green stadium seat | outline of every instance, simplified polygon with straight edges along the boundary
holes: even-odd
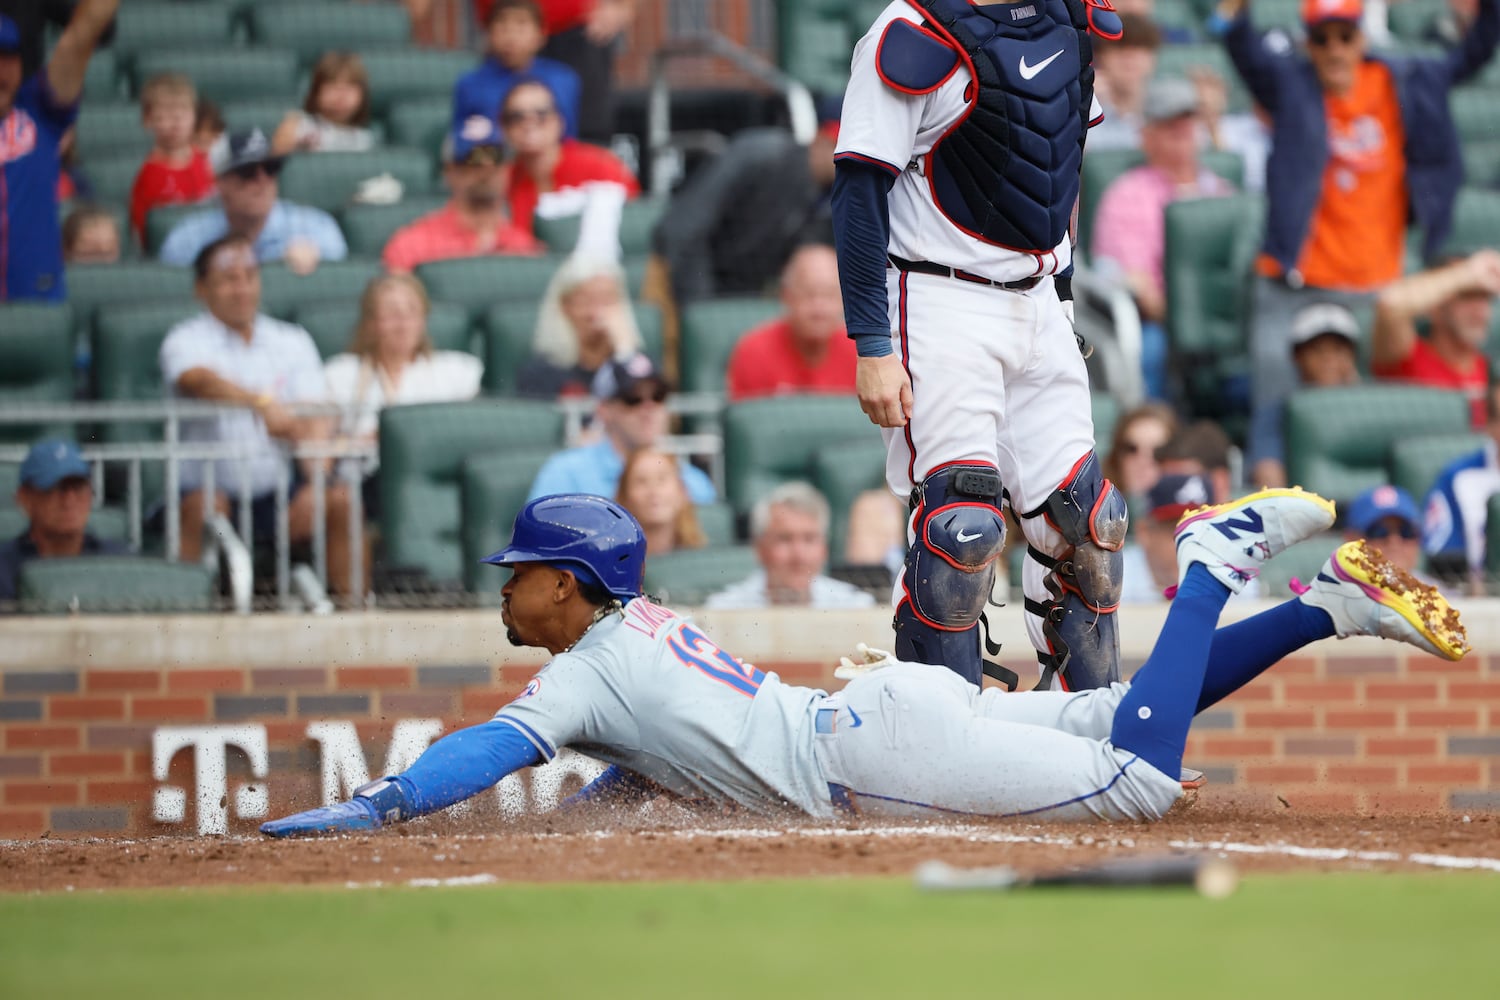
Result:
[[[1488,141],[1473,139],[1464,140],[1461,145],[1466,183],[1476,186],[1488,188],[1500,183],[1500,134]]]
[[[447,51],[410,48],[361,52],[370,79],[372,106],[377,114],[384,115],[395,103],[422,98],[450,100],[457,79],[478,64],[477,55],[463,51]]]
[[[1409,0],[1387,6],[1387,22],[1391,31],[1397,38],[1412,42],[1420,42],[1424,40],[1428,27],[1444,8],[1437,4]]]
[[[103,205],[128,206],[133,185],[143,163],[143,156],[132,152],[122,153],[117,152],[100,155],[89,161],[84,171],[92,189],[93,201]]]
[[[834,564],[843,564],[851,508],[856,498],[868,490],[886,488],[885,463],[887,448],[878,436],[873,439],[821,448],[814,455],[812,482],[829,502],[831,513],[829,540],[830,561]]]
[[[193,294],[192,270],[153,262],[124,262],[116,264],[71,265],[67,271],[68,299],[73,308],[74,329],[82,336],[88,336],[93,330],[97,311],[104,306],[111,307],[160,300],[179,300],[191,298]]]
[[[1120,404],[1116,398],[1106,393],[1094,392],[1091,396],[1091,412],[1096,448],[1102,454],[1107,451],[1120,415]]]
[[[421,195],[432,192],[433,176],[433,158],[425,151],[395,147],[387,147],[365,152],[332,152],[295,155],[287,160],[280,179],[280,194],[286,200],[333,211],[351,204],[361,184],[369,179],[388,174],[400,181],[405,193]]]
[[[1496,582],[1500,580],[1500,494],[1490,498],[1487,508],[1486,535],[1486,556],[1485,569],[1487,578],[1490,582],[1491,593],[1495,593]]]
[[[7,406],[26,403],[66,403],[73,398],[73,312],[67,304],[0,303],[0,405]],[[0,424],[0,441],[28,443],[43,436],[70,433],[70,428],[60,425],[18,424]]]
[[[282,99],[273,97],[226,101],[219,106],[229,131],[234,132],[259,129],[269,136],[277,129],[294,106]]]
[[[698,506],[695,511],[700,527],[703,531],[709,547],[724,547],[736,545],[736,518],[732,506],[725,501]]]
[[[323,262],[310,274],[304,276],[295,274],[280,264],[263,265],[262,270],[262,311],[279,318],[285,318],[295,314],[297,310],[311,304],[328,301],[357,301],[370,281],[383,272],[378,261],[365,258],[351,258],[346,260]]]
[[[1458,87],[1450,92],[1449,105],[1461,142],[1500,140],[1500,88],[1489,85],[1478,84]]]
[[[1337,502],[1346,502],[1366,489],[1390,481],[1387,467],[1393,444],[1398,440],[1425,435],[1464,433],[1470,424],[1469,404],[1461,393],[1415,386],[1372,384],[1298,392],[1288,401],[1286,416],[1286,449],[1289,480]]]
[[[253,10],[250,20],[251,32],[256,44],[288,49],[296,52],[303,63],[310,66],[327,50],[351,51],[384,48],[399,48],[411,42],[411,23],[405,8],[398,4],[310,3],[260,6]]]
[[[152,146],[152,139],[142,123],[140,107],[135,102],[91,103],[85,101],[80,109],[76,127],[76,149],[80,162],[90,165],[105,155],[130,155],[137,158],[138,166]]]
[[[96,613],[161,613],[206,612],[215,609],[215,575],[204,566],[138,557],[85,556],[71,559],[38,559],[22,564],[19,585],[19,596],[22,612],[39,614]]]
[[[1277,601],[1285,600],[1290,596],[1289,583],[1294,577],[1305,583],[1311,581],[1322,568],[1327,559],[1342,543],[1343,537],[1335,531],[1318,535],[1288,548],[1264,565],[1258,577],[1258,596],[1265,599]]]
[[[379,441],[381,468],[382,541],[386,565],[423,570],[432,580],[450,582],[464,580],[462,532],[462,473],[464,461],[477,456],[507,454],[562,445],[564,415],[551,404],[506,400],[475,400],[465,402],[388,407],[381,411]]]
[[[727,365],[735,345],[744,333],[778,317],[783,311],[780,301],[774,299],[745,297],[710,300],[687,305],[681,312],[680,367],[683,391],[700,392],[724,392]]]
[[[147,211],[145,231],[145,252],[152,257],[157,256],[163,243],[171,232],[183,219],[205,208],[203,203],[163,205]]]
[[[94,390],[98,398],[105,401],[140,401],[162,399],[165,394],[158,359],[161,344],[173,326],[202,312],[204,308],[192,298],[129,304],[102,310],[96,322],[93,359]],[[144,425],[132,423],[105,424],[106,440],[140,440],[142,435],[128,433]]]
[[[1261,30],[1280,28],[1287,32],[1294,38],[1300,38],[1304,32],[1301,16],[1302,0],[1256,0],[1251,9],[1252,23]]]
[[[782,482],[798,479],[812,481],[816,475],[815,458],[818,450],[834,445],[852,445],[880,439],[878,431],[869,421],[852,397],[841,395],[786,395],[731,404],[724,412],[725,465],[727,472],[727,497],[739,514],[744,516],[761,496]]]
[[[394,144],[422,149],[439,149],[450,130],[452,118],[452,99],[447,97],[404,100],[396,103],[386,112],[385,118],[389,139]]]
[[[645,586],[646,592],[675,607],[700,606],[709,595],[749,576],[759,568],[754,550],[749,545],[680,550],[648,558],[645,570]]]
[[[849,0],[778,0],[776,14],[778,51],[782,68],[790,75],[812,89],[828,93],[842,93],[848,81],[850,54],[864,29],[853,26]]]
[[[1485,435],[1466,431],[1449,434],[1408,437],[1404,436],[1394,442],[1391,449],[1389,468],[1391,483],[1405,489],[1421,508],[1426,495],[1435,482],[1439,473],[1450,463],[1481,448],[1487,439]]]
[[[545,289],[563,260],[558,256],[497,256],[493,255],[431,262],[417,267],[415,273],[422,281],[433,299],[457,303],[466,307],[474,320],[479,320],[495,302],[539,303]]]
[[[113,47],[127,62],[140,54],[160,50],[224,50],[236,41],[236,10],[232,4],[200,1],[191,3],[171,2],[133,2],[122,4],[117,19]]]
[[[1480,247],[1492,247],[1500,243],[1500,192],[1467,186],[1460,189],[1454,207],[1452,232],[1448,241],[1447,249],[1466,253]],[[1497,103],[1500,103],[1500,93],[1497,93]]]
[[[442,208],[447,202],[447,197],[442,195],[408,194],[400,202],[390,205],[351,204],[339,211],[339,222],[351,253],[372,257],[380,257],[391,237],[396,231],[424,215]]]
[[[485,339],[485,388],[489,393],[510,394],[516,391],[516,376],[519,370],[532,355],[532,345],[539,307],[534,305],[517,303],[500,303],[487,312],[484,319]],[[635,302],[633,308],[644,351],[660,365],[662,359],[663,345],[662,318],[659,308],[650,304]]]
[[[665,200],[643,197],[626,202],[622,210],[619,238],[623,254],[633,256],[650,254],[652,234],[665,208]],[[554,219],[536,218],[534,225],[535,235],[554,253],[568,254],[577,244],[581,220],[579,215]]]
[[[349,349],[359,317],[360,303],[358,298],[310,303],[295,310],[295,321],[310,333],[325,359]],[[462,307],[440,302],[433,303],[426,326],[435,350],[471,351],[474,347],[467,313]]]
[[[218,47],[181,50],[149,50],[140,52],[136,57],[133,76],[138,93],[141,84],[152,76],[164,72],[181,72],[193,80],[200,96],[219,102],[260,97],[280,97],[288,101],[289,107],[297,103],[299,78],[296,55],[291,51],[263,48],[238,49]]]
[[[1155,0],[1151,13],[1152,18],[1164,30],[1189,33],[1195,40],[1202,37],[1204,17],[1191,0]],[[1162,48],[1173,48],[1177,45],[1167,45]]]
[[[83,99],[84,104],[115,103],[126,99],[127,95],[120,74],[120,61],[112,47],[96,48],[92,55],[85,76]]]
[[[532,482],[554,449],[545,447],[476,455],[462,462],[462,558],[465,587],[472,594],[496,594],[508,578],[508,573],[496,567],[483,564],[479,561],[509,544],[515,518],[526,502]]]

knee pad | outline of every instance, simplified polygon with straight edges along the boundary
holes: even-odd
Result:
[[[908,554],[905,578],[907,596],[917,617],[935,628],[956,631],[966,630],[977,623],[993,586],[995,563],[1004,548],[1005,524],[999,507],[1000,479],[993,467],[978,465],[950,465],[932,473],[915,491],[915,540]]]

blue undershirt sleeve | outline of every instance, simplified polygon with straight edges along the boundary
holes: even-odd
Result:
[[[882,357],[893,353],[886,283],[889,241],[888,193],[895,179],[885,168],[856,159],[839,159],[837,163],[831,201],[835,242],[840,268],[840,277],[847,332],[855,340],[860,357]]]
[[[403,788],[409,817],[440,810],[469,798],[493,786],[510,773],[540,763],[543,758],[535,746],[513,726],[503,721],[491,721],[450,734],[430,746],[409,769],[391,780]]]

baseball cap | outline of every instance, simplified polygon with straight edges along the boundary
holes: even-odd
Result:
[[[648,356],[641,352],[626,357],[613,359],[602,366],[595,375],[591,388],[592,394],[598,401],[622,400],[634,397],[638,388],[644,384],[649,384],[654,390],[669,391],[671,387]]]
[[[1348,308],[1336,303],[1324,302],[1305,306],[1294,315],[1291,328],[1291,339],[1293,348],[1307,343],[1321,335],[1332,333],[1343,337],[1356,344],[1360,337],[1360,328],[1358,320]]]
[[[22,37],[19,27],[15,21],[7,16],[0,14],[0,54],[11,54],[20,53],[22,46]]]
[[[1363,17],[1363,0],[1304,0],[1302,7],[1302,20],[1305,26],[1312,26],[1331,21],[1342,21],[1359,24]]]
[[[1192,83],[1181,77],[1156,78],[1149,82],[1144,99],[1143,112],[1146,122],[1162,122],[1197,113],[1198,108],[1197,92]]]
[[[1419,527],[1421,518],[1415,501],[1406,490],[1390,485],[1381,485],[1366,491],[1354,499],[1348,506],[1346,521],[1348,527],[1357,534],[1366,534],[1380,521],[1387,517],[1395,516],[1405,521],[1414,528]]]
[[[484,115],[472,115],[451,132],[445,143],[444,162],[451,164],[482,163],[497,164],[503,159],[504,140],[494,121]],[[487,153],[476,156],[476,152],[481,150]]]
[[[243,167],[259,164],[274,164],[279,166],[285,157],[273,155],[270,142],[263,131],[257,128],[252,130],[230,133],[224,146],[216,147],[216,156],[212,165],[216,176],[221,176]]]
[[[20,481],[23,485],[42,491],[51,490],[64,479],[82,477],[87,478],[91,471],[89,463],[83,459],[75,442],[63,439],[46,439],[33,445],[23,461],[20,470]]]
[[[1208,479],[1200,474],[1167,474],[1160,477],[1157,482],[1148,492],[1148,516],[1152,521],[1174,523],[1189,509],[1207,504],[1211,501]]]

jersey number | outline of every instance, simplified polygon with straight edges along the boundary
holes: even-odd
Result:
[[[765,679],[765,674],[750,664],[743,663],[722,650],[693,627],[682,625],[666,643],[680,662],[695,669],[706,676],[753,698]]]

